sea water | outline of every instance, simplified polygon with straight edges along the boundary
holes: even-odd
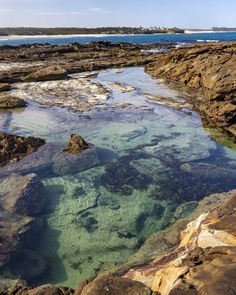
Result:
[[[55,44],[67,44],[75,42],[83,43],[101,41],[108,41],[116,43],[122,42],[135,43],[143,43],[141,44],[150,43],[175,43],[181,45],[192,43],[205,42],[233,41],[236,41],[236,32],[214,32],[210,33],[204,33],[182,34],[157,34],[123,35],[105,35],[85,36],[87,35],[81,36],[34,36],[18,36],[0,37],[0,45],[12,45],[14,46],[24,44],[44,43]]]
[[[176,211],[181,205],[185,204],[194,209],[203,197],[212,193],[225,191],[235,188],[236,174],[236,157],[235,144],[214,129],[204,129],[199,115],[191,109],[176,110],[170,107],[148,100],[144,93],[164,97],[175,100],[182,99],[178,93],[159,82],[155,81],[145,73],[142,67],[119,70],[102,70],[94,80],[110,88],[112,93],[106,107],[98,108],[85,113],[78,113],[55,107],[48,108],[29,102],[29,106],[25,109],[0,114],[5,123],[0,128],[7,132],[25,136],[31,135],[45,138],[47,142],[65,146],[69,139],[70,134],[76,132],[83,136],[85,140],[97,148],[102,162],[95,167],[78,173],[68,173],[62,176],[42,174],[42,180],[45,186],[48,203],[47,212],[42,216],[45,222],[44,227],[37,240],[30,246],[46,260],[48,267],[46,274],[32,281],[37,284],[48,283],[76,287],[81,281],[94,277],[100,272],[112,270],[127,262],[146,240],[153,234],[166,228],[172,223]],[[134,87],[132,92],[123,92],[112,86],[113,81]],[[230,148],[223,144],[231,142]],[[127,106],[119,108],[121,102]]]

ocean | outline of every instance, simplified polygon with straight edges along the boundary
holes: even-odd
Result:
[[[85,43],[93,41],[109,41],[114,42],[143,43],[141,44],[150,43],[175,43],[181,45],[189,44],[194,43],[209,42],[232,41],[236,41],[236,32],[218,32],[216,33],[204,33],[182,34],[156,34],[134,35],[100,35],[66,36],[18,36],[0,37],[0,45],[12,45],[14,46],[24,44],[46,43],[55,44],[67,44],[77,42],[81,43]]]

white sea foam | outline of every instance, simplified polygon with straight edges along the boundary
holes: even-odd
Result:
[[[197,41],[198,43],[202,43],[206,42],[207,43],[216,42],[220,42],[220,40],[204,40],[198,39]]]

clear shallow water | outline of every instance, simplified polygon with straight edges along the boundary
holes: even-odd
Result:
[[[108,270],[127,261],[138,249],[142,243],[154,233],[168,226],[174,219],[175,211],[181,204],[191,202],[191,206],[210,193],[225,191],[235,187],[236,175],[236,151],[215,142],[207,131],[203,129],[199,116],[195,112],[191,114],[150,102],[141,94],[146,93],[176,99],[180,98],[178,93],[153,80],[140,68],[130,68],[121,72],[114,70],[102,71],[96,80],[111,88],[112,96],[107,106],[90,112],[81,114],[58,108],[45,108],[32,103],[24,110],[7,114],[1,113],[2,127],[5,131],[21,135],[30,135],[43,137],[49,142],[59,144],[66,143],[72,132],[78,132],[90,143],[95,145],[100,151],[101,164],[91,169],[78,173],[61,176],[51,175],[42,175],[49,203],[47,213],[44,217],[46,222],[41,235],[32,247],[45,258],[48,264],[48,269],[45,275],[35,280],[36,283],[51,283],[76,287],[80,281],[96,275],[99,271]],[[118,82],[135,87],[136,91],[123,93],[118,89],[112,86],[111,82]],[[116,108],[121,102],[133,104],[125,109]]]
[[[39,43],[62,44],[67,44],[75,42],[85,43],[93,41],[109,41],[114,42],[143,43],[176,43],[180,44],[215,41],[236,41],[236,32],[219,32],[217,33],[205,33],[183,34],[173,34],[137,35],[128,35],[106,36],[79,36],[75,37],[67,36],[61,36],[35,37],[5,37],[0,37],[0,45],[14,45],[28,44]]]

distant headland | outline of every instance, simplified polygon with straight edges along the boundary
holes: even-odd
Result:
[[[110,27],[88,28],[64,27],[48,28],[21,27],[9,28],[0,28],[0,36],[9,36],[14,35],[23,36],[27,35],[31,36],[40,35],[80,35],[85,34],[83,35],[100,34],[114,35],[137,34],[147,34],[168,33],[172,33],[170,34],[179,33],[184,33],[185,30],[174,27],[175,28],[155,27],[146,28],[140,27]]]

